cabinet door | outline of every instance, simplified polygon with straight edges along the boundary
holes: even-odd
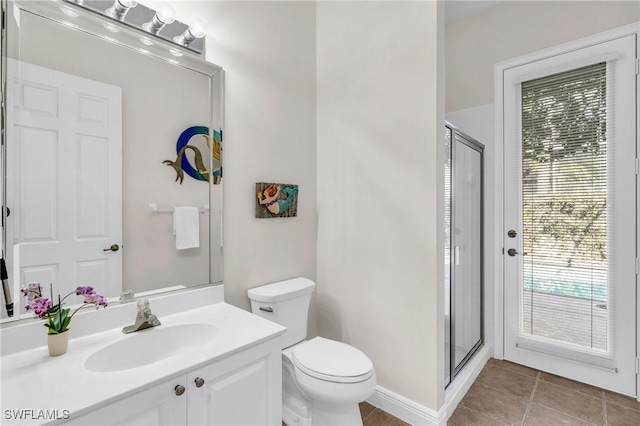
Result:
[[[188,425],[281,425],[281,358],[280,339],[275,339],[275,342],[268,342],[197,370],[187,375],[187,385],[189,396],[187,402]]]
[[[72,416],[70,420],[63,424],[68,425],[112,425],[151,426],[160,425],[175,426],[186,425],[186,392],[179,397],[176,393],[176,385],[186,387],[185,375],[164,382],[134,395],[110,404],[89,413],[76,417]]]

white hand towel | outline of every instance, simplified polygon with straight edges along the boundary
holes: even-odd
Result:
[[[183,207],[175,207],[173,214],[173,223],[174,233],[176,237],[176,249],[180,250],[199,247],[199,215],[200,215],[198,207],[185,206]]]

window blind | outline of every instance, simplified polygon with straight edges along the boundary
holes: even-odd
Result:
[[[532,337],[548,339],[597,351],[608,351],[610,300],[608,281],[607,184],[607,65],[603,62],[521,83],[522,187],[522,226],[523,244],[520,333]]]

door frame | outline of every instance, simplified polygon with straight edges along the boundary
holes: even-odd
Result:
[[[497,359],[504,359],[504,253],[505,241],[503,229],[504,197],[504,94],[503,86],[505,70],[584,48],[630,35],[636,35],[636,57],[640,59],[640,22],[582,38],[574,41],[498,63],[494,67],[494,105],[495,167],[496,171],[494,187],[495,203],[494,232],[496,244],[495,251],[495,263],[487,266],[494,269],[495,282],[494,287],[494,334],[493,357]],[[636,59],[636,155],[640,156],[639,142],[640,128],[640,77],[638,73],[639,63]],[[640,356],[640,316],[638,310],[640,303],[640,291],[636,291],[636,355]],[[636,380],[636,397],[640,402],[640,380]],[[640,201],[638,195],[638,187],[636,187],[636,209],[640,213]],[[640,241],[640,225],[636,229],[636,241]],[[638,274],[636,274],[636,289],[638,289]],[[636,257],[640,256],[636,247]],[[636,372],[639,366],[636,359]]]

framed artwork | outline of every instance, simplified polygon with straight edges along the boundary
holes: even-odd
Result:
[[[297,217],[298,185],[277,183],[270,183],[260,182],[256,184],[256,203],[255,218]]]

